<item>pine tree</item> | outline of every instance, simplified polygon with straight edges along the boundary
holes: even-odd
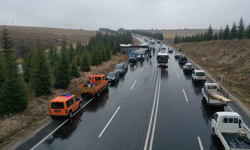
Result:
[[[24,81],[27,83],[29,83],[31,77],[32,63],[33,56],[33,52],[30,47],[29,48],[26,54],[25,55],[23,61],[24,59],[23,66],[23,73]]]
[[[91,63],[93,66],[97,66],[99,62],[99,61],[98,58],[99,60],[98,55],[98,51],[95,49],[94,49],[91,55]]]
[[[223,28],[221,26],[221,29],[220,29],[218,38],[221,39],[223,39]]]
[[[37,50],[35,51],[34,56],[32,60],[31,80],[32,85],[35,91],[36,96],[48,95],[51,94],[51,78],[50,71],[47,59],[42,46],[41,42],[38,39],[37,46]]]
[[[205,32],[203,36],[203,41],[207,41],[207,32]]]
[[[59,70],[59,65],[57,61],[56,61],[54,65],[53,71],[53,75],[55,79],[57,74],[58,74]]]
[[[242,17],[241,17],[238,27],[237,38],[239,39],[243,39],[244,37],[245,29],[245,25]]]
[[[247,39],[250,39],[250,22],[245,31],[245,35]]]
[[[1,87],[6,78],[6,68],[7,70],[6,65],[6,61],[4,56],[1,50],[0,52],[0,90],[1,88]]]
[[[111,59],[111,53],[110,49],[106,47],[105,49],[108,61],[109,60]]]
[[[176,33],[174,40],[174,44],[178,44],[178,38]]]
[[[211,25],[210,23],[207,33],[207,40],[209,41],[213,39],[213,30]]]
[[[214,35],[213,40],[218,40],[218,34],[217,31]]]
[[[88,51],[84,51],[83,54],[81,66],[81,70],[84,72],[90,71],[91,67],[90,69],[90,55]]]
[[[7,30],[4,26],[3,33],[3,42],[2,46],[6,61],[6,77],[0,89],[0,114],[4,114],[15,113],[19,112],[23,110],[27,107],[28,103],[27,98],[27,92],[23,81],[21,77],[19,77],[18,72],[17,64],[15,63],[16,59],[14,55],[13,46],[14,46],[9,36],[8,35]]]
[[[55,80],[55,88],[57,88],[66,89],[68,86],[70,82],[70,74],[69,69],[70,71],[69,64],[69,60],[67,54],[67,43],[65,39],[65,37],[62,43],[62,50],[60,62],[59,61],[58,73],[56,73]]]
[[[55,48],[53,42],[50,43],[50,48],[48,58],[50,65],[51,67],[52,65],[53,53]]]
[[[51,67],[54,67],[56,61],[59,61],[60,57],[58,55],[57,50],[54,46],[52,49],[53,49],[51,62],[50,63]]]
[[[75,61],[73,61],[71,67],[71,77],[75,77],[76,78],[80,77],[80,74],[76,64]]]
[[[230,35],[230,39],[236,39],[237,37],[237,30],[236,23],[234,22],[232,27],[231,30]]]
[[[229,25],[226,25],[226,27],[223,33],[223,39],[226,40],[230,38],[230,30]]]
[[[107,59],[106,50],[104,49],[100,52],[102,52],[102,61],[105,62],[109,59]]]
[[[79,65],[80,67],[81,62],[81,58],[79,54],[77,57],[76,63],[78,67]]]
[[[74,50],[75,52],[74,47],[72,43],[70,43],[69,52],[69,60],[70,58],[69,62],[72,63],[73,60],[75,55],[74,52]]]

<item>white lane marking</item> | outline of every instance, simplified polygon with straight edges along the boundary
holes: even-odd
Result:
[[[100,138],[110,123],[117,113],[119,111],[120,107],[121,106],[119,106],[111,118],[102,131],[99,135],[98,138]]]
[[[137,78],[133,84],[130,89],[132,90],[137,81]]]
[[[201,139],[199,138],[201,137],[197,137],[198,139],[199,144],[200,148],[200,150],[204,150]]]
[[[158,84],[159,82],[158,83],[159,78],[157,77],[159,77],[157,74],[156,84],[155,93],[153,105],[151,115],[149,124],[146,138],[145,145],[144,146],[144,150],[146,150],[148,145],[148,138],[149,140],[150,131],[152,123],[153,116],[154,112],[156,99],[157,95]],[[159,69],[158,67],[157,73],[159,73]]]
[[[145,67],[143,67],[140,72],[141,74],[142,72],[144,68]]]
[[[159,76],[159,81],[158,93],[157,97],[158,95],[157,100],[155,113],[154,124],[153,125],[151,138],[149,150],[152,150],[153,144],[154,135],[155,131],[156,123],[158,111],[159,99],[160,90],[161,84],[160,78],[161,79]],[[162,75],[159,74],[160,77]]]
[[[183,88],[183,93],[185,97],[186,101],[187,103],[188,101],[188,100],[184,89]]]
[[[230,106],[226,106],[230,109],[230,111],[234,112]]]
[[[29,150],[34,150],[36,148],[49,137],[62,126],[69,120],[69,118],[67,119],[55,129],[49,134],[38,143]],[[75,115],[89,103],[95,98],[93,98],[91,99],[86,103],[84,103],[86,104],[82,106],[78,111],[74,113],[75,114],[71,116],[73,117]]]
[[[178,73],[176,72],[178,78],[180,79],[180,77]]]

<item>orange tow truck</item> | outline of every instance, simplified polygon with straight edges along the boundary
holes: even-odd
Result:
[[[88,77],[88,81],[85,83],[77,87],[78,91],[78,92],[82,97],[93,96],[99,97],[101,92],[106,89],[108,88],[108,80],[106,80],[106,78],[104,74],[94,74],[89,76]]]

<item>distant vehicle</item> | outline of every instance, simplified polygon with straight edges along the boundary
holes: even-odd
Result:
[[[184,64],[187,63],[187,59],[186,56],[179,56],[178,61],[180,64]]]
[[[126,72],[128,69],[128,63],[126,62],[122,62],[119,64],[123,64],[125,67]]]
[[[119,75],[123,75],[127,72],[126,71],[125,65],[121,64],[117,64],[115,67],[114,71],[117,72],[119,72]]]
[[[50,117],[54,118],[57,117],[67,117],[71,118],[73,115],[73,114],[77,109],[82,107],[82,99],[78,98],[74,95],[70,94],[63,94],[59,96],[58,96],[50,101],[49,107],[50,113]]]
[[[161,51],[165,53],[166,52],[166,48],[164,47],[158,46],[158,52]]]
[[[238,113],[234,112],[217,112],[213,115],[212,119],[211,126],[213,130],[213,135],[219,138],[221,142],[225,149],[226,150],[250,150],[250,138],[249,140],[250,135],[248,129],[245,128],[244,123],[241,116]]]
[[[158,40],[157,43],[158,44],[162,43]]]
[[[134,52],[130,52],[129,55],[129,63],[136,63],[137,61],[137,53],[133,51]]]
[[[167,53],[162,51],[160,51],[157,55],[156,60],[157,58],[158,67],[168,67],[168,61],[169,57]]]
[[[92,74],[94,75],[89,75],[88,77],[88,81],[85,83],[77,87],[78,91],[79,94],[83,97],[90,96],[94,96],[99,97],[102,91],[108,88],[108,80],[107,82],[106,78],[104,74]]]
[[[173,53],[173,49],[172,48],[168,48],[168,53]]]
[[[183,67],[183,71],[194,71],[194,67],[193,64],[189,63],[186,63]]]
[[[175,53],[174,56],[177,60],[181,55],[177,53]]]
[[[194,70],[192,74],[192,80],[195,82],[200,82],[198,81],[202,82],[206,82],[206,75],[204,71],[202,70]]]
[[[145,55],[143,54],[138,54],[137,56],[137,60],[142,61],[145,59]]]
[[[110,72],[106,77],[106,81],[107,79],[109,83],[115,83],[119,81],[119,72]]]
[[[205,83],[204,88],[202,88],[203,101],[204,100],[206,101],[206,105],[223,106],[224,106],[228,105],[229,104],[227,103],[232,101],[228,99],[223,96],[220,92],[220,86],[216,83]]]

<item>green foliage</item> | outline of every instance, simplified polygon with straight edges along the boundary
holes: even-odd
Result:
[[[218,34],[217,31],[214,35],[213,40],[218,40]]]
[[[82,56],[78,55],[76,61],[77,66],[80,66],[81,64],[81,57]]]
[[[84,72],[90,71],[91,67],[90,69],[90,57],[91,57],[88,51],[84,51],[83,54],[82,58],[83,58],[81,65],[81,70]]]
[[[56,76],[59,72],[59,65],[57,61],[56,61],[53,68],[53,75],[56,79]]]
[[[54,66],[52,65],[53,53],[55,49],[53,42],[51,40],[50,47],[48,58],[50,65],[50,66]]]
[[[231,30],[230,35],[230,39],[236,39],[237,37],[237,30],[236,23],[234,22],[232,27]]]
[[[70,43],[69,52],[69,61],[71,64],[73,60],[75,55],[75,51],[74,47],[72,43]]]
[[[32,64],[33,52],[30,47],[29,48],[26,54],[25,55],[23,61],[24,59],[23,66],[23,74],[24,80],[25,82],[29,83],[31,76]]]
[[[174,44],[178,44],[179,43],[178,38],[176,33],[174,40]]]
[[[250,22],[245,31],[245,35],[247,39],[250,39]]]
[[[56,47],[52,46],[54,47],[51,47],[52,53],[52,57],[50,62],[50,66],[53,67],[54,67],[56,60],[57,62],[60,58],[58,55]]]
[[[62,45],[62,49],[61,58],[59,62],[59,66],[58,73],[56,73],[55,80],[55,88],[57,88],[66,89],[68,86],[70,82],[70,76],[69,65],[69,61],[67,53],[67,43],[65,39],[64,38]]]
[[[35,91],[36,96],[48,95],[51,94],[51,78],[49,66],[45,53],[42,46],[41,42],[38,40],[37,50],[34,53],[33,59],[32,60],[32,64],[31,77],[30,79],[33,87]]]
[[[7,30],[4,26],[3,37],[3,41],[2,46],[5,57],[6,63],[6,77],[4,80],[0,89],[0,114],[4,114],[15,113],[19,112],[25,109],[26,108],[28,103],[27,98],[27,94],[23,80],[19,77],[18,72],[18,70],[16,62],[16,58],[14,55],[13,46],[12,41],[11,41],[9,36],[8,35]],[[0,61],[3,61],[2,58]]]
[[[71,67],[71,77],[75,77],[76,78],[80,77],[80,74],[76,64],[75,61],[73,61]]]
[[[243,39],[244,38],[245,28],[244,22],[242,17],[241,17],[238,27],[237,38],[239,39]]]
[[[225,27],[223,34],[223,39],[225,40],[230,39],[230,30],[229,25],[226,25],[226,29]]]
[[[213,39],[213,30],[211,25],[210,23],[207,33],[207,40],[209,41]]]
[[[7,70],[6,65],[6,61],[4,56],[3,55],[2,51],[0,51],[0,89],[2,85],[6,78],[6,68]]]

